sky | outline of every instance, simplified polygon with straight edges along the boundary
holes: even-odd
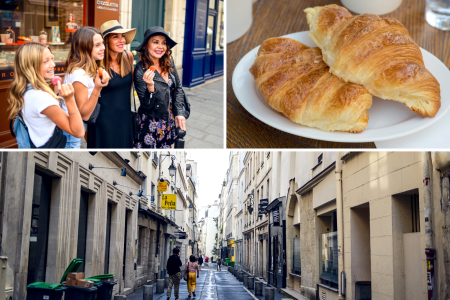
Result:
[[[221,191],[221,186],[225,177],[226,172],[229,165],[229,155],[230,151],[224,150],[188,150],[187,153],[187,158],[192,159],[197,162],[197,177],[199,181],[197,207],[198,208],[205,205],[213,204],[215,200],[219,200],[218,197]]]

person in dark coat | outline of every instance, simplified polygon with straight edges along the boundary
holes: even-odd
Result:
[[[200,271],[203,263],[203,259],[202,256],[199,256],[198,261],[198,262],[199,267]]]
[[[182,263],[180,259],[180,251],[178,248],[174,248],[173,251],[173,255],[169,257],[166,268],[169,275],[169,284],[167,292],[167,300],[169,300],[171,296],[172,285],[174,288],[175,299],[179,300],[179,289],[181,278],[181,273],[180,268],[182,265]]]

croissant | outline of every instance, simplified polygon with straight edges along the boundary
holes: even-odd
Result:
[[[351,83],[345,83],[337,77],[329,72],[329,68],[322,59],[321,51],[318,47],[310,48],[295,40],[288,38],[271,38],[264,41],[261,45],[256,58],[250,70],[260,91],[269,105],[277,111],[282,113],[291,120],[306,126],[318,128],[324,131],[345,131],[355,133],[363,132],[366,127],[369,117],[367,110],[372,105],[372,96],[363,86]]]
[[[310,28],[310,36],[322,51],[324,60],[330,67],[330,71],[344,81],[356,83],[364,86],[370,93],[383,99],[398,101],[423,117],[434,117],[440,108],[440,87],[438,82],[434,77],[425,67],[420,49],[409,35],[407,30],[398,20],[390,18],[381,18],[377,15],[369,14],[353,16],[344,8],[337,5],[328,5],[304,9]]]

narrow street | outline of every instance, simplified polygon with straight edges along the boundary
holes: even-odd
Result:
[[[243,286],[243,283],[238,281],[232,274],[227,271],[227,267],[222,266],[222,271],[217,271],[217,265],[214,263],[210,263],[203,266],[202,270],[200,272],[200,276],[197,280],[196,293],[196,297],[192,297],[189,299],[207,300],[207,299],[230,300],[264,300],[264,292],[265,284],[263,290],[263,296],[254,296],[254,290],[249,290]],[[179,296],[179,300],[189,300],[186,281],[182,280],[180,285]],[[143,288],[141,288],[129,295],[128,295],[126,299],[139,300],[143,300]],[[154,284],[153,289],[154,291],[153,300],[163,300],[167,299],[167,289],[165,289],[163,294],[156,294],[156,285]],[[277,292],[276,291],[274,300],[289,299],[288,297],[284,296]],[[170,299],[176,299],[172,289],[172,295]]]

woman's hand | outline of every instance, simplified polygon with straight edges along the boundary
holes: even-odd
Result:
[[[186,121],[185,117],[181,116],[176,116],[175,118],[176,126],[181,128],[184,131],[186,131],[185,121]]]
[[[70,101],[74,99],[74,89],[71,83],[69,83],[61,85],[61,82],[58,82],[58,88],[57,86],[60,95],[66,102]]]
[[[103,72],[102,77],[100,77],[98,69],[94,80],[95,88],[95,89],[100,90],[104,87],[108,85],[110,78],[109,74],[104,69]]]
[[[154,92],[154,83],[153,79],[155,75],[155,72],[150,69],[148,69],[143,75],[143,79],[145,83],[146,81],[147,87],[147,88],[150,92]]]

